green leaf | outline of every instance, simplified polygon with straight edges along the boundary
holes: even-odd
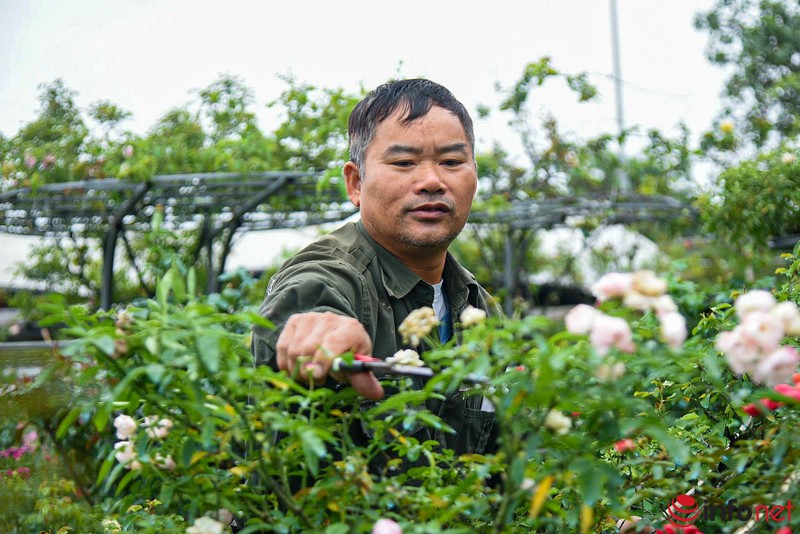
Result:
[[[165,308],[167,304],[167,298],[169,293],[171,281],[171,271],[168,271],[158,282],[156,292],[157,299],[161,307]]]
[[[209,373],[215,373],[219,370],[220,356],[220,350],[219,335],[197,334],[195,337],[195,342],[199,357],[202,362],[207,369]]]
[[[189,269],[187,280],[187,291],[189,298],[193,298],[197,294],[196,271],[194,267]]]
[[[185,281],[183,277],[177,268],[174,266],[169,270],[174,272],[172,279],[172,290],[174,295],[177,302],[186,302],[186,286]]]
[[[146,338],[144,345],[146,349],[153,355],[159,354],[159,346],[158,339],[154,336],[150,336]]]
[[[313,475],[317,475],[319,467],[319,458],[323,457],[327,455],[327,450],[323,441],[317,434],[314,429],[309,428],[300,432],[299,436],[302,443],[302,448],[307,468]]]
[[[325,534],[348,534],[350,531],[350,526],[344,523],[336,523],[327,527],[325,531],[324,530]]]
[[[105,481],[110,471],[113,466],[115,461],[115,457],[112,452],[105,460],[101,466],[99,471],[95,482],[95,486],[98,486]]]
[[[175,488],[174,484],[166,483],[162,483],[161,490],[159,496],[159,500],[168,508],[172,500],[174,494]]]
[[[685,464],[689,457],[689,449],[687,445],[664,429],[653,426],[650,426],[647,430],[652,436],[660,442],[672,459],[674,461],[680,464]]]
[[[572,468],[576,473],[581,495],[584,503],[590,506],[601,499],[606,475],[601,469],[596,469],[592,462],[586,458],[582,458],[573,463]]]
[[[103,336],[93,337],[90,340],[96,347],[108,356],[113,356],[115,351],[115,341],[113,337],[109,335],[101,335]]]
[[[146,366],[146,372],[151,381],[156,384],[160,383],[162,377],[165,371],[165,366],[161,364],[154,363]]]
[[[93,417],[93,422],[98,432],[102,432],[105,428],[110,417],[111,413],[113,409],[113,405],[109,403],[101,403],[98,407]]]
[[[138,476],[138,472],[134,470],[129,470],[122,478],[119,483],[117,487],[115,492],[115,496],[119,496],[128,485],[134,478],[134,477]]]
[[[56,438],[61,439],[67,431],[71,425],[75,422],[82,412],[83,406],[77,406],[73,408],[61,422],[58,427],[56,431]]]

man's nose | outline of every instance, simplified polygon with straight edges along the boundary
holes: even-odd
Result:
[[[419,171],[420,173],[415,182],[414,190],[418,193],[439,193],[444,191],[446,187],[441,177],[440,170],[437,165],[421,165]]]

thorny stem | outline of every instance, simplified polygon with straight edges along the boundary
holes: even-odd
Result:
[[[262,454],[257,453],[257,459],[259,467],[259,472],[282,504],[294,513],[304,524],[307,528],[314,528],[313,524],[293,498],[277,480],[268,473]],[[247,418],[242,406],[229,396],[230,395],[225,388],[218,388],[219,396],[232,407],[242,422],[246,433],[249,439],[252,443],[257,444],[258,442],[251,426],[247,422]],[[199,359],[201,365],[210,378],[212,374],[201,359]]]
[[[45,423],[43,426],[45,430],[50,437],[54,445],[56,452],[62,459],[68,471],[70,476],[78,487],[82,497],[86,501],[89,506],[93,506],[94,503],[89,492],[81,480],[72,463],[56,438],[55,433],[51,426]]]

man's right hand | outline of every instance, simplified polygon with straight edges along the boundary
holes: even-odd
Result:
[[[372,343],[362,324],[352,317],[341,316],[331,312],[307,312],[293,315],[289,318],[277,340],[276,349],[278,367],[303,379],[311,372],[315,381],[322,383],[330,372],[334,356],[348,352],[371,355]],[[358,393],[366,398],[376,400],[383,398],[384,392],[379,382],[371,372],[330,375],[337,380],[349,383]]]

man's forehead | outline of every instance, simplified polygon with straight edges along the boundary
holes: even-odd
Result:
[[[468,139],[466,130],[463,124],[457,115],[444,107],[433,105],[426,114],[418,117],[411,121],[406,120],[409,114],[408,109],[398,109],[377,124],[376,134],[373,138],[377,136],[380,131],[385,131],[396,126],[400,127],[400,132],[406,129],[410,129],[424,121],[447,119],[452,119],[451,125],[458,125],[459,138]]]

